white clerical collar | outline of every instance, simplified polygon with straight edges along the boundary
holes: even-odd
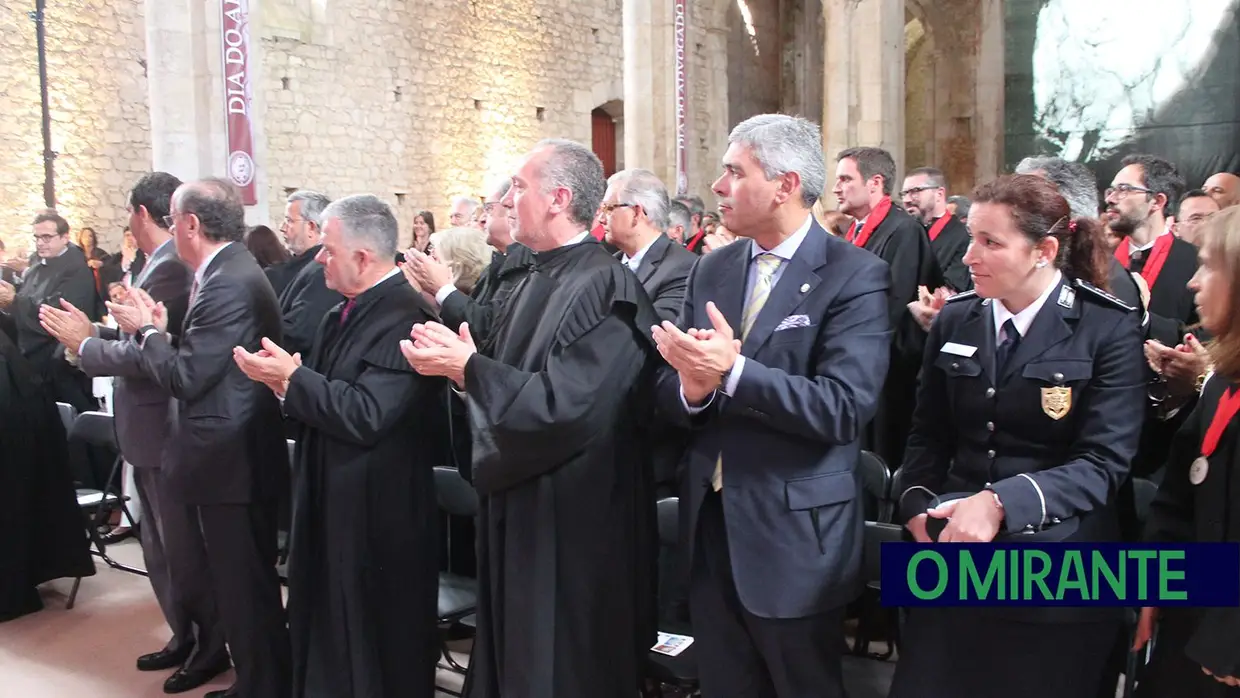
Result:
[[[631,270],[636,271],[647,253],[650,249],[661,236],[657,235],[631,258],[627,254],[622,256],[622,260]]]
[[[195,282],[201,287],[204,281],[206,271],[211,261],[223,250],[234,243],[230,241],[212,251],[199,265],[195,273]]]
[[[567,241],[559,247],[564,247],[581,243],[588,237],[590,236],[590,230],[586,230]]]
[[[1154,238],[1149,242],[1143,246],[1139,246],[1134,245],[1131,238],[1128,238],[1129,252],[1130,255],[1135,252],[1142,252],[1151,249],[1158,240],[1160,238],[1164,235],[1171,234],[1169,229],[1165,229],[1164,232]]]
[[[812,215],[807,215],[806,219],[800,227],[790,236],[774,248],[770,250],[765,250],[760,247],[757,242],[751,239],[751,258],[755,258],[761,254],[767,253],[775,255],[784,261],[790,261],[806,237],[813,221]]]
[[[1010,318],[1022,338],[1026,336],[1033,321],[1053,291],[1060,283],[1063,277],[1061,272],[1056,271],[1055,275],[1050,283],[1037,299],[1027,307],[1018,313],[1014,314],[1009,311],[999,299],[991,303],[997,344],[1002,341],[1000,336],[1003,326]]]

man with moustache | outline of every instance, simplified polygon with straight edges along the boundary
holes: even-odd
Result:
[[[164,463],[165,449],[178,447],[172,427],[172,399],[167,390],[150,379],[144,371],[141,351],[132,334],[90,323],[84,313],[66,304],[65,310],[44,308],[43,325],[79,358],[80,368],[89,376],[117,376],[113,396],[117,440],[127,463],[133,466],[137,494],[145,519],[139,530],[145,565],[156,598],[173,635],[162,650],[137,658],[137,669],[146,672],[180,667],[164,684],[164,692],[177,693],[197,688],[230,667],[214,595],[175,589],[172,580],[206,568],[202,555],[193,557],[190,570],[171,570],[172,563],[185,564],[188,557],[205,549],[196,520],[198,511],[184,503],[168,485],[169,472]],[[179,257],[167,220],[173,195],[182,182],[170,174],[158,172],[143,176],[130,193],[130,229],[148,260],[132,284],[165,308],[170,334],[180,336],[194,274]]]
[[[447,376],[464,392],[473,440],[472,481],[479,496],[478,537],[479,592],[477,633],[464,692],[468,698],[630,698],[638,691],[648,650],[654,641],[654,517],[648,448],[641,434],[652,408],[646,395],[655,352],[646,332],[658,320],[636,277],[592,238],[589,229],[604,194],[603,164],[587,147],[570,141],[544,140],[522,159],[505,198],[514,239],[534,251],[534,267],[500,309],[491,343],[479,352],[465,324],[457,333],[438,323],[417,324],[402,350],[419,374]]]
[[[884,261],[826,232],[810,213],[827,179],[819,126],[800,118],[768,113],[742,122],[731,132],[720,178],[714,184],[723,226],[739,235],[738,241],[703,257],[692,273],[681,318],[652,329],[659,349],[671,368],[661,368],[657,385],[660,410],[691,435],[680,502],[690,563],[689,603],[703,695],[713,697],[844,697],[841,663],[843,609],[858,593],[863,525],[855,471],[862,433],[877,407],[891,344],[887,314],[888,270]]]
[[[491,261],[471,294],[464,294],[455,287],[450,269],[430,256],[415,250],[408,251],[403,268],[412,283],[435,302],[444,324],[455,331],[463,323],[468,323],[471,335],[477,343],[485,343],[490,336],[498,310],[528,273],[534,259],[528,247],[513,241],[508,213],[500,206],[511,185],[511,180],[505,180],[495,188],[484,202],[481,222],[488,235],[488,242],[494,250]]]
[[[435,435],[428,432],[425,413],[441,407],[442,379],[424,378],[413,371],[400,353],[400,343],[414,324],[429,321],[433,313],[394,265],[399,229],[390,206],[372,195],[356,195],[334,201],[321,214],[324,233],[318,260],[324,267],[326,284],[347,299],[328,312],[304,361],[299,361],[267,338],[260,353],[237,346],[234,359],[244,373],[282,398],[285,415],[296,424],[297,447],[293,472],[293,520],[289,561],[289,625],[293,659],[294,698],[431,698],[435,693],[437,558],[433,462],[424,444]]]
[[[899,206],[894,206],[891,198],[895,174],[895,160],[884,150],[870,146],[846,149],[838,154],[834,192],[841,212],[856,219],[847,237],[848,241],[877,255],[889,265],[891,282],[888,291],[889,324],[893,334],[889,369],[878,411],[863,442],[864,447],[876,453],[892,468],[902,462],[905,442],[909,433],[926,333],[909,309],[909,304],[920,300],[919,289],[936,290],[944,284],[943,275],[924,228]]]
[[[184,184],[174,193],[168,218],[178,256],[195,271],[179,345],[172,344],[167,334],[169,312],[138,287],[130,290],[132,306],[108,305],[122,330],[136,335],[145,375],[178,401],[173,441],[165,450],[166,482],[174,496],[197,511],[193,521],[204,544],[202,551],[167,547],[173,587],[178,594],[214,594],[237,678],[233,690],[208,692],[205,698],[287,698],[290,689],[288,636],[277,571],[277,497],[287,489],[288,459],[279,403],[273,393],[249,380],[232,360],[235,346],[258,352],[262,338],[279,338],[281,329],[277,299],[262,269],[239,241],[245,236],[244,208],[238,189],[226,180],[212,178]],[[192,532],[167,530],[168,540],[192,540]]]
[[[962,260],[970,241],[967,227],[949,212],[946,200],[947,180],[942,171],[931,167],[923,167],[912,170],[906,174],[901,196],[905,210],[926,228],[930,244],[946,282],[953,293],[970,290],[973,286],[968,268]]]
[[[324,194],[307,190],[299,190],[288,196],[281,231],[294,257],[287,262],[284,273],[289,280],[282,290],[278,289],[282,322],[282,347],[291,354],[299,353],[307,357],[312,349],[312,341],[325,314],[342,300],[342,295],[326,286],[323,265],[316,260],[321,247],[321,213],[331,202]]]

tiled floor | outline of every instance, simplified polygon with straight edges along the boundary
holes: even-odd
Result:
[[[42,586],[46,610],[0,625],[0,698],[154,698],[163,696],[162,683],[171,672],[138,672],[133,665],[138,655],[159,649],[170,636],[146,578],[111,569],[99,562],[97,575],[83,580],[74,610],[65,610],[64,605],[72,580],[57,580]],[[141,567],[141,550],[133,540],[109,547],[109,553],[120,562]],[[231,671],[202,688],[184,695],[194,698],[210,690],[227,688],[234,678]],[[459,690],[462,677],[447,671],[440,671],[439,685]],[[465,655],[457,657],[464,664]]]

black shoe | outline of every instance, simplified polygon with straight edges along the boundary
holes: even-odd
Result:
[[[114,545],[134,536],[134,529],[125,527],[115,527],[106,534],[100,537],[101,541],[106,546]]]
[[[138,671],[160,671],[179,667],[188,659],[192,652],[193,644],[188,644],[181,649],[175,651],[164,649],[157,652],[143,655],[138,658],[136,663]]]
[[[224,690],[210,691],[204,694],[204,698],[238,698],[238,695],[235,691],[235,686]]]
[[[221,662],[205,669],[193,670],[182,668],[178,670],[165,681],[163,688],[164,692],[170,694],[182,693],[199,687],[227,671],[231,666],[230,661],[226,658]]]

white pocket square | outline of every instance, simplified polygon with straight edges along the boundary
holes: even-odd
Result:
[[[778,324],[774,331],[776,332],[789,329],[803,327],[809,327],[811,324],[808,315],[793,315],[787,317]]]

